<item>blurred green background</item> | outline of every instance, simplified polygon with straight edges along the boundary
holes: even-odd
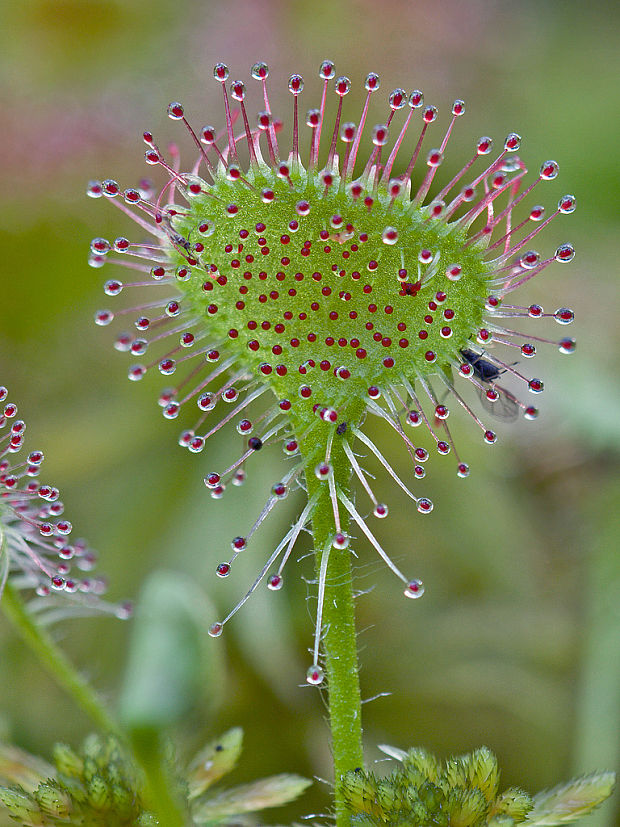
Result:
[[[154,400],[161,384],[154,376],[135,386],[125,379],[128,359],[111,349],[112,334],[93,325],[93,311],[108,304],[100,285],[114,270],[95,271],[85,264],[90,238],[133,234],[131,224],[106,203],[83,196],[88,178],[111,177],[130,187],[144,174],[142,131],[152,128],[161,143],[185,138],[165,114],[168,101],[181,100],[193,125],[224,123],[212,66],[219,59],[231,65],[231,77],[247,79],[254,60],[268,61],[273,109],[289,119],[288,75],[297,70],[307,79],[301,107],[317,104],[319,62],[329,56],[353,81],[348,117],[357,118],[364,76],[372,69],[382,77],[376,121],[384,117],[386,95],[392,87],[420,88],[445,116],[455,96],[465,98],[468,112],[458,126],[446,166],[464,161],[480,134],[500,140],[512,129],[524,136],[521,155],[532,170],[550,156],[559,162],[562,174],[535,197],[551,208],[564,191],[577,194],[578,213],[554,223],[538,246],[547,255],[568,239],[578,248],[571,266],[551,266],[526,294],[550,311],[563,304],[575,308],[578,350],[571,358],[543,348],[535,371],[546,383],[538,422],[499,426],[500,442],[490,450],[463,419],[453,426],[461,453],[473,468],[469,480],[455,479],[453,462],[431,455],[427,479],[415,488],[435,501],[434,515],[424,520],[381,478],[393,514],[378,532],[387,549],[428,587],[423,601],[408,602],[365,543],[359,542],[358,584],[367,593],[358,600],[363,694],[369,700],[364,709],[368,761],[381,758],[375,744],[424,745],[444,756],[485,743],[498,753],[505,783],[537,790],[579,771],[617,767],[620,727],[619,533],[618,253],[620,178],[616,147],[620,112],[620,17],[617,4],[557,2],[341,0],[310,3],[166,0],[26,0],[1,3],[1,146],[0,375],[29,425],[29,445],[45,451],[44,477],[61,488],[69,518],[100,552],[114,598],[135,597],[146,574],[159,567],[192,575],[223,615],[236,602],[295,514],[291,498],[278,507],[227,581],[215,579],[214,566],[227,556],[230,537],[246,531],[281,471],[278,452],[260,454],[246,485],[216,503],[206,494],[201,477],[231,457],[228,433],[196,457],[175,446],[180,424],[164,421]],[[214,644],[226,652],[228,675],[220,700],[200,699],[178,742],[187,752],[231,724],[245,727],[246,748],[237,781],[285,770],[330,778],[328,735],[321,695],[303,684],[315,612],[309,559],[290,566],[285,589],[275,594],[260,590]],[[78,741],[90,726],[0,621],[0,728],[18,744],[47,756],[54,740]],[[57,631],[68,652],[113,702],[126,655],[130,625],[105,619],[68,623]],[[373,422],[372,433],[404,474],[407,464],[391,434]],[[286,812],[322,812],[328,788],[318,782],[301,804]],[[598,824],[614,823],[613,804],[598,814]],[[249,79],[250,109],[260,108],[256,85]],[[559,336],[565,331],[550,323],[541,335]]]

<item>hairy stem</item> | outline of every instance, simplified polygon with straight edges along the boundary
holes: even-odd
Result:
[[[48,671],[76,702],[91,718],[100,729],[110,732],[118,732],[118,726],[90,684],[82,677],[66,656],[59,648],[47,631],[34,620],[25,606],[18,592],[10,582],[6,582],[0,603],[3,612],[26,643]]]
[[[361,708],[361,701],[350,549],[338,550],[331,547],[327,571],[323,618],[323,645],[329,701],[329,711],[334,767],[337,827],[348,827],[350,819],[342,800],[339,783],[341,776],[348,771],[363,766]],[[320,495],[313,513],[312,524],[316,571],[319,572],[322,554],[336,531],[333,506],[327,482],[319,482],[310,469],[307,475],[308,497],[320,490]],[[350,470],[348,461],[341,446],[345,435],[335,435],[330,457],[336,485],[348,495],[350,490]],[[347,516],[342,520],[341,529],[346,533],[349,521]]]

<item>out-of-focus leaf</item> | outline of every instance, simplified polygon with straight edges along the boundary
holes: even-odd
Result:
[[[206,685],[208,691],[220,681],[220,672],[214,647],[205,647],[206,633],[209,622],[208,603],[196,583],[174,572],[157,571],[147,580],[138,601],[128,663],[120,705],[122,720],[129,729],[159,731],[178,720],[195,707],[203,695]]]
[[[41,783],[54,774],[54,768],[44,760],[28,753],[12,745],[0,743],[0,781],[7,785],[18,785],[29,791],[33,791]]]
[[[232,770],[238,759],[242,749],[243,732],[241,728],[237,727],[229,730],[222,735],[205,746],[195,757],[189,766],[187,779],[189,789],[188,798],[192,799],[202,794],[214,783],[220,778]]]
[[[550,827],[574,821],[590,812],[604,801],[612,793],[615,782],[615,772],[599,772],[577,778],[565,784],[559,785],[549,790],[542,791],[534,797],[534,806],[526,818],[524,824]]]
[[[2,595],[5,583],[8,576],[9,568],[9,561],[7,545],[4,532],[1,525],[0,527],[0,600]]]
[[[312,782],[299,776],[291,774],[279,774],[225,791],[213,798],[204,802],[197,802],[193,811],[194,821],[198,824],[205,824],[226,817],[238,814],[258,811],[266,808],[283,805],[297,798]]]

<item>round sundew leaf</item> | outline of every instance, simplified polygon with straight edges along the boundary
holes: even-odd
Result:
[[[227,341],[227,350],[237,356],[238,365],[265,379],[278,398],[294,399],[295,412],[307,423],[312,422],[312,406],[316,401],[336,407],[343,406],[351,395],[365,395],[368,385],[384,385],[402,374],[414,382],[418,375],[435,374],[438,365],[449,363],[481,325],[488,290],[489,268],[476,245],[465,247],[466,231],[442,222],[430,221],[424,209],[411,209],[409,200],[391,203],[388,195],[377,195],[371,210],[334,184],[327,193],[320,191],[312,177],[302,172],[290,174],[290,185],[265,168],[263,173],[276,197],[266,206],[249,190],[219,179],[212,185],[201,181],[201,194],[191,199],[185,216],[174,220],[175,230],[185,238],[196,238],[196,227],[206,222],[214,229],[190,278],[181,285],[199,322],[212,337]],[[310,360],[330,368],[313,369],[307,383],[312,389],[312,400],[299,402],[299,389],[303,382],[298,370]],[[445,274],[447,264],[459,260],[466,277],[452,283]],[[414,296],[403,290],[402,271],[406,270],[412,282],[423,282]],[[382,235],[388,222],[398,232],[398,245],[385,244]],[[348,232],[346,236],[333,230],[334,216],[340,217]],[[297,216],[295,209],[300,200],[310,205],[309,215]],[[173,246],[168,254],[180,267],[185,259]],[[442,321],[445,308],[452,311],[448,334]],[[281,232],[294,218],[299,224],[294,234]],[[231,217],[222,205],[234,202],[237,210]],[[333,373],[340,368],[346,369],[346,381]],[[429,264],[419,263],[423,251],[428,251]],[[247,183],[260,184],[250,170]],[[383,362],[388,356],[394,361],[388,368]]]
[[[134,256],[130,261],[113,260],[146,274],[134,286],[156,288],[142,304],[130,303],[139,336],[121,332],[115,347],[134,356],[127,375],[135,382],[157,367],[169,383],[158,398],[165,419],[186,419],[178,443],[193,453],[207,453],[209,438],[227,426],[243,438],[241,454],[225,468],[204,468],[204,483],[214,500],[224,498],[227,486],[243,484],[248,466],[276,444],[290,460],[286,489],[304,488],[309,502],[267,560],[248,592],[227,615],[209,626],[209,634],[216,638],[257,587],[282,585],[282,569],[300,534],[312,523],[318,567],[321,548],[341,552],[350,518],[412,598],[423,594],[422,580],[398,569],[373,534],[364,514],[381,519],[390,513],[386,497],[378,496],[355,452],[360,441],[422,514],[431,514],[433,502],[414,492],[362,429],[368,412],[384,420],[399,436],[413,463],[413,480],[422,480],[430,453],[454,457],[457,476],[466,479],[470,467],[459,455],[448,422],[451,407],[464,409],[488,446],[498,440],[486,417],[536,419],[538,409],[520,400],[510,386],[520,382],[524,391],[539,394],[545,385],[514,362],[514,355],[535,356],[527,341],[558,343],[518,331],[523,321],[552,318],[568,324],[574,316],[568,307],[554,314],[509,295],[554,262],[565,263],[575,257],[571,244],[562,244],[553,255],[532,250],[532,239],[553,219],[574,207],[574,196],[564,196],[559,210],[542,222],[543,207],[530,208],[530,217],[520,222],[518,203],[536,186],[557,176],[558,163],[546,161],[538,179],[525,185],[526,166],[517,155],[522,138],[513,132],[495,150],[486,136],[465,151],[463,166],[446,184],[440,166],[447,154],[455,119],[465,111],[464,102],[456,100],[442,139],[436,106],[423,106],[423,94],[415,90],[407,100],[399,88],[389,97],[390,123],[370,125],[365,104],[358,120],[349,121],[342,105],[349,81],[337,79],[338,110],[333,123],[327,123],[325,106],[308,110],[304,121],[311,131],[309,154],[300,153],[299,83],[292,83],[293,129],[290,154],[283,149],[282,123],[269,106],[266,82],[263,86],[264,108],[254,116],[245,109],[245,88],[236,80],[228,90],[228,67],[217,63],[213,77],[223,85],[225,129],[209,126],[197,131],[181,118],[201,152],[192,166],[164,158],[151,132],[144,133],[147,163],[169,176],[157,196],[151,187],[124,193],[130,215],[155,238],[153,243],[114,243],[114,253]],[[239,531],[245,541],[213,569],[224,578],[278,499],[275,488],[253,525]],[[323,600],[328,573],[326,564],[318,572],[318,607],[311,681],[318,683]],[[117,198],[121,185],[110,179],[89,184],[90,197]],[[111,243],[98,237],[91,246],[91,265],[104,265]],[[479,413],[457,386],[473,385],[484,412]],[[326,90],[337,74],[328,60],[320,67]],[[358,510],[351,480],[371,500]],[[251,75],[262,83],[267,80],[268,67],[257,63]],[[369,156],[361,158],[362,134],[373,136]],[[378,77],[369,74],[366,87],[369,94],[379,88]],[[111,310],[95,314],[100,325],[113,321]],[[120,293],[120,282],[108,281],[108,293]],[[572,340],[565,339],[560,352],[573,352]],[[412,151],[407,131],[419,131]],[[194,409],[194,424],[187,423],[186,410]],[[123,282],[121,302],[132,285]],[[178,121],[177,103],[170,112]]]

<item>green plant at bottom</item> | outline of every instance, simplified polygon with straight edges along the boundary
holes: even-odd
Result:
[[[0,800],[13,819],[25,827],[55,827],[59,825],[81,825],[85,827],[153,827],[162,823],[149,809],[144,777],[120,742],[112,736],[90,735],[77,753],[64,743],[54,747],[53,766],[12,746],[0,746],[0,778],[11,786],[0,786]],[[183,801],[187,824],[205,827],[258,824],[254,812],[284,804],[298,797],[311,782],[293,774],[281,774],[220,791],[212,791],[211,786],[235,767],[242,748],[242,731],[235,727],[208,744],[195,756],[184,774],[173,773],[173,756],[168,754],[169,778],[176,777],[176,798]]]
[[[612,793],[616,774],[609,772],[596,773],[578,778],[532,797],[516,786],[499,793],[499,770],[495,756],[484,746],[469,754],[449,759],[442,763],[433,755],[416,747],[406,752],[383,745],[382,750],[402,763],[388,777],[380,778],[361,769],[349,772],[342,778],[340,786],[345,805],[351,816],[351,824],[366,827],[418,825],[437,825],[443,827],[508,827],[522,823],[530,827],[549,827],[573,821],[590,812]]]

